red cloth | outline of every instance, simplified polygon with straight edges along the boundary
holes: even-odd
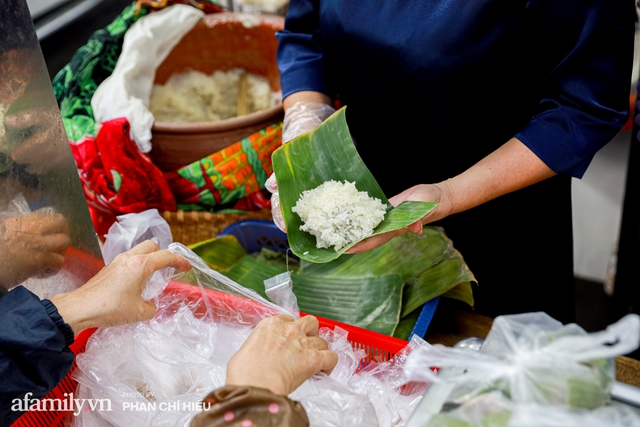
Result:
[[[130,126],[126,118],[119,118],[104,122],[95,138],[88,136],[77,143],[71,143],[71,149],[77,165],[84,192],[90,209],[94,227],[100,238],[106,234],[118,215],[132,213],[137,213],[154,208],[161,211],[166,210],[175,211],[177,207],[175,199],[161,171],[154,165],[149,157],[140,151],[135,142],[130,137]]]

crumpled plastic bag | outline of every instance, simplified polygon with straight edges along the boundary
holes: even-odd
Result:
[[[441,345],[423,346],[410,355],[405,366],[405,375],[415,381],[443,382],[454,385],[447,400],[450,405],[459,405],[481,394],[494,390],[500,390],[514,402],[592,408],[603,406],[610,401],[612,385],[615,379],[615,357],[635,350],[640,345],[640,316],[633,314],[627,315],[601,332],[589,333],[576,324],[564,325],[542,312],[497,316],[491,330],[479,351],[445,347]],[[440,367],[439,373],[434,372],[428,367]]]
[[[224,385],[228,360],[241,346],[257,323],[264,318],[279,314],[289,314],[286,310],[213,270],[188,248],[180,243],[171,243],[168,250],[184,257],[193,266],[189,272],[176,272],[171,268],[170,282],[154,300],[157,307],[156,315],[151,321],[98,330],[89,338],[85,352],[77,356],[77,367],[73,374],[79,385],[74,399],[93,399],[94,403],[109,401],[109,410],[80,411],[73,419],[73,427],[188,426],[192,418],[202,410],[202,399],[211,391]],[[402,422],[390,423],[394,413],[410,413],[418,394],[403,396],[399,386],[407,381],[399,376],[410,346],[395,360],[372,364],[370,369],[356,372],[366,352],[352,348],[347,331],[337,327],[331,329],[322,327],[318,333],[338,355],[338,363],[330,375],[320,373],[309,379],[290,395],[292,399],[300,401],[307,412],[312,427],[352,426],[357,427],[382,427],[401,426]]]
[[[169,224],[159,213],[157,209],[149,209],[142,212],[122,215],[118,216],[116,221],[108,230],[102,250],[105,265],[110,263],[117,255],[127,251],[146,240],[152,240],[162,249],[167,249],[172,242],[172,234]],[[160,294],[168,282],[172,273],[168,268],[154,272],[151,276],[143,290],[142,297],[145,301],[149,301]]]
[[[476,397],[466,402],[461,406],[448,412],[437,414],[429,420],[425,427],[604,427],[623,427],[640,426],[640,413],[628,406],[616,403],[594,409],[574,408],[558,405],[543,405],[532,403],[517,403],[507,399],[500,391],[494,391]]]

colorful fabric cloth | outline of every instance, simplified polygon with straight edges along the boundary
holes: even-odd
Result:
[[[137,0],[125,9],[110,25],[92,34],[87,43],[76,52],[70,61],[53,79],[54,91],[76,163],[95,228],[101,238],[105,235],[118,214],[139,212],[154,207],[160,210],[206,210],[217,211],[225,209],[246,210],[264,209],[270,204],[263,194],[265,179],[272,172],[270,155],[281,142],[281,123],[274,124],[217,153],[165,176],[123,131],[128,125],[127,121],[116,120],[100,124],[96,123],[91,105],[91,100],[98,86],[112,74],[121,52],[124,36],[133,23],[147,14],[174,4],[188,4],[209,13],[225,12],[224,6],[213,0]]]
[[[170,189],[160,170],[153,164],[150,158],[139,150],[134,140],[130,138],[130,127],[126,118],[120,118],[103,123],[96,138],[87,136],[77,143],[72,142],[71,147],[78,169],[86,199],[91,209],[95,227],[100,236],[104,236],[115,220],[117,215],[142,212],[148,209],[156,208],[161,211],[167,210],[176,211],[176,202]]]
[[[264,182],[272,172],[271,153],[281,145],[282,123],[275,123],[205,158],[172,172],[165,173],[165,177],[177,201],[179,208],[185,210],[197,210],[229,207],[235,202],[264,188]]]

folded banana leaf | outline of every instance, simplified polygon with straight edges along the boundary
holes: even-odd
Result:
[[[279,195],[284,221],[286,226],[289,244],[294,254],[303,259],[317,263],[325,263],[336,259],[359,241],[353,242],[337,251],[333,248],[316,248],[316,239],[313,235],[299,229],[303,225],[299,216],[291,210],[305,190],[311,190],[330,180],[354,182],[358,191],[366,191],[370,197],[377,198],[388,207],[384,220],[374,229],[373,236],[407,227],[420,219],[435,207],[437,203],[427,202],[407,201],[394,208],[389,202],[376,180],[359,155],[350,134],[346,119],[344,106],[312,131],[306,133],[283,145],[272,153],[273,168],[278,184]]]
[[[301,311],[339,321],[405,339],[409,336],[421,307],[424,303],[437,296],[456,298],[473,306],[473,297],[470,282],[475,280],[462,257],[440,227],[424,227],[422,235],[410,233],[397,237],[386,244],[365,253],[347,255],[326,263],[318,264],[303,260],[298,261],[279,253],[265,249],[256,254],[246,254],[237,259],[239,245],[233,236],[223,236],[203,243],[192,249],[212,267],[225,265],[230,267],[218,270],[238,283],[257,292],[265,298],[264,280],[286,271],[292,271],[293,288]],[[232,266],[228,264],[234,257],[237,261]]]

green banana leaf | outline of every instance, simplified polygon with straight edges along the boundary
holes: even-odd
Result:
[[[301,218],[290,209],[295,206],[303,191],[313,189],[330,180],[354,182],[358,191],[366,191],[370,197],[379,198],[387,207],[387,212],[383,221],[375,228],[373,235],[379,234],[404,228],[416,222],[433,209],[438,203],[409,201],[405,202],[394,208],[389,202],[376,180],[359,155],[352,139],[346,121],[345,106],[331,116],[315,129],[300,136],[276,149],[272,154],[273,169],[278,183],[279,196],[290,247],[295,255],[302,259],[317,263],[326,263],[339,257],[358,242],[354,242],[337,251],[333,248],[316,248],[316,239],[312,234],[300,230],[302,223]]]
[[[247,253],[235,236],[227,235],[210,239],[187,246],[201,258],[213,269],[219,271],[226,270],[236,264],[239,260],[247,255]]]
[[[421,235],[410,233],[397,237],[388,243],[365,253],[349,255],[321,264],[296,259],[264,248],[257,254],[248,254],[241,249],[243,255],[237,262],[221,272],[234,281],[257,292],[265,298],[264,280],[290,270],[299,307],[302,311],[405,339],[409,336],[422,305],[437,295],[455,298],[473,306],[473,296],[469,281],[475,280],[458,252],[440,227],[424,227]],[[221,236],[217,242],[213,239],[202,244],[196,248],[210,266],[228,263],[228,258],[237,258],[239,245],[233,236]],[[230,257],[226,252],[234,253]]]

